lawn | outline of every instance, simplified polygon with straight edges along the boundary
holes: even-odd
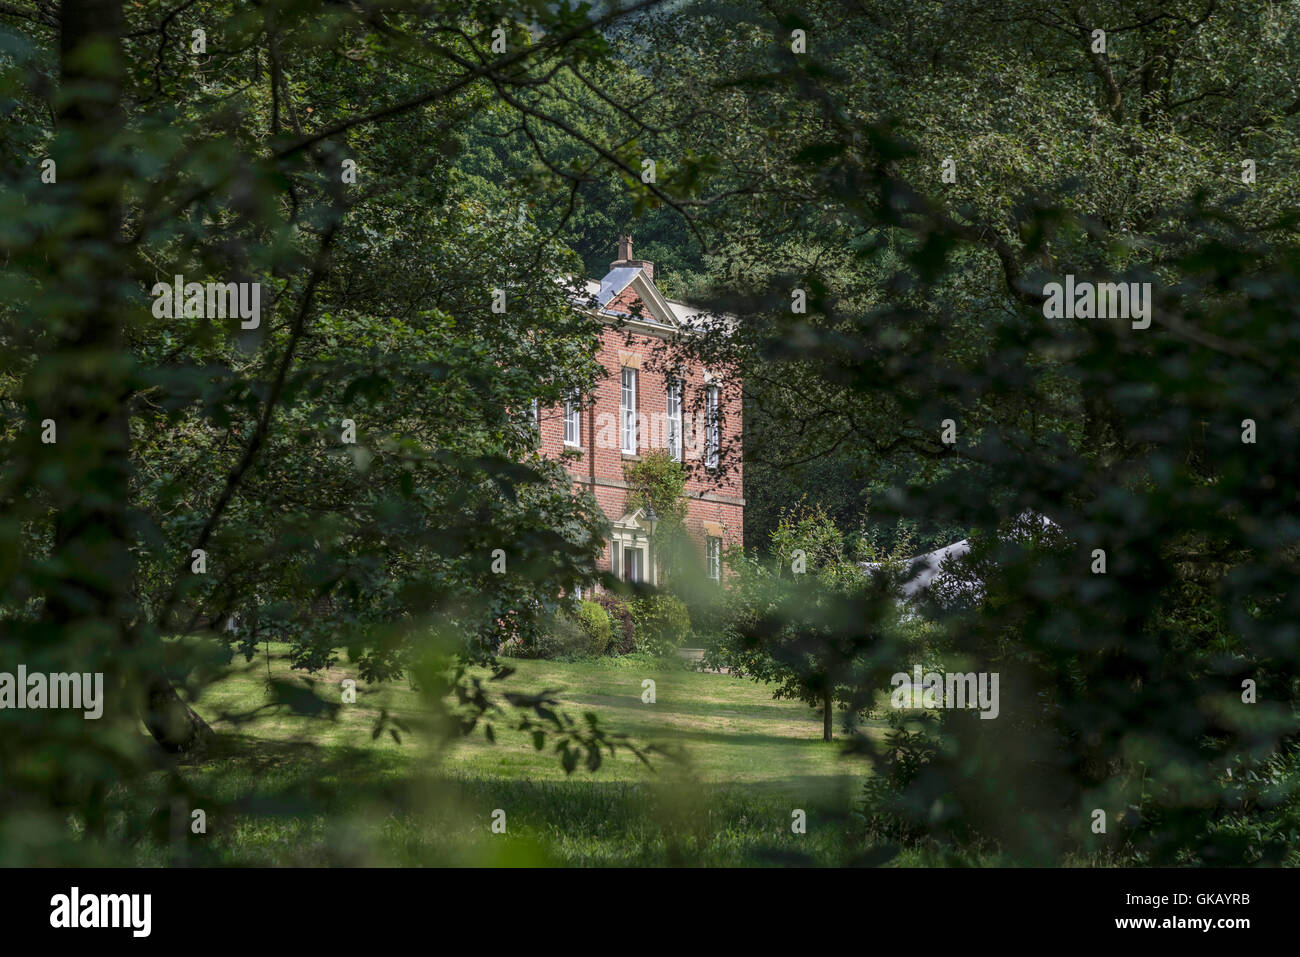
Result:
[[[626,751],[607,759],[599,770],[564,774],[557,755],[499,721],[494,744],[480,732],[440,749],[420,734],[371,738],[381,708],[407,722],[419,720],[418,696],[403,682],[357,687],[357,701],[310,717],[274,701],[268,678],[312,688],[322,701],[337,702],[346,666],[311,676],[290,670],[285,648],[271,644],[270,654],[237,666],[208,690],[196,705],[219,733],[220,743],[206,759],[183,770],[191,806],[205,807],[209,833],[143,845],[141,863],[249,861],[266,864],[513,864],[622,865],[791,863],[840,864],[863,851],[856,814],[866,764],[821,741],[821,716],[801,703],[772,700],[770,687],[727,675],[699,673],[636,658],[578,662],[510,661],[517,670],[502,686],[518,691],[558,690],[563,708],[576,716],[592,710],[609,729],[672,752],[655,756],[649,769]],[[806,834],[791,833],[792,812],[806,812]],[[642,681],[655,681],[655,703],[642,703]]]

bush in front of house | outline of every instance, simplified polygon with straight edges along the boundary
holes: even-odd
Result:
[[[587,637],[588,643],[588,653],[594,656],[604,655],[610,646],[613,628],[610,616],[602,605],[594,601],[584,600],[579,603],[577,614],[577,622]]]
[[[587,656],[590,641],[582,626],[571,616],[562,611],[557,611],[547,617],[541,624],[532,640],[526,642],[521,646],[520,656],[539,659],[551,659]]]
[[[670,594],[661,593],[638,598],[629,603],[634,629],[635,650],[639,652],[659,656],[671,655],[684,644],[692,628],[688,608],[682,600]]]
[[[521,643],[515,653],[523,657],[542,659],[579,659],[603,656],[610,648],[613,627],[610,616],[601,605],[593,601],[580,601],[575,610],[558,609],[547,617],[531,640]]]
[[[637,650],[635,635],[635,627],[630,607],[626,601],[612,594],[601,592],[593,595],[593,600],[605,610],[611,622],[612,651],[621,655],[631,654]]]

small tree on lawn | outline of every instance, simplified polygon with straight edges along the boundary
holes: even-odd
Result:
[[[725,600],[725,627],[705,655],[706,664],[775,685],[774,698],[802,700],[823,712],[823,740],[833,741],[833,714],[836,703],[854,715],[870,706],[870,684],[865,673],[876,638],[872,623],[882,621],[891,613],[889,589],[848,555],[842,533],[822,510],[803,507],[783,514],[771,539],[773,558],[761,559],[753,554],[731,553],[729,560],[733,575]]]

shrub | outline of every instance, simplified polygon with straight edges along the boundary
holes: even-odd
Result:
[[[629,605],[634,625],[636,651],[659,656],[670,655],[685,642],[691,627],[690,615],[685,604],[677,597],[662,593],[636,599]]]
[[[577,616],[577,622],[587,636],[588,642],[588,653],[594,656],[600,656],[606,653],[610,645],[612,633],[612,622],[605,608],[596,602],[588,600],[580,601]]]
[[[928,729],[910,730],[895,726],[888,734],[881,762],[864,784],[864,814],[869,839],[878,843],[915,841],[925,836],[926,829],[918,823],[916,813],[908,813],[906,791],[937,755],[937,740]],[[922,722],[929,722],[934,719],[913,719]]]
[[[582,626],[570,616],[558,610],[544,621],[533,639],[523,644],[521,656],[542,659],[552,659],[566,657],[583,657],[589,654],[590,640]]]
[[[594,594],[593,600],[605,610],[611,622],[613,649],[617,654],[630,654],[637,650],[635,640],[635,627],[630,608],[626,602],[616,596],[603,592]]]

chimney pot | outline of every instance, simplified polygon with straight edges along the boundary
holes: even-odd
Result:
[[[646,261],[633,259],[632,252],[632,239],[630,235],[620,235],[617,246],[618,258],[611,264],[611,268],[628,267],[638,267],[644,272],[647,278],[653,281],[654,275],[654,263]]]

